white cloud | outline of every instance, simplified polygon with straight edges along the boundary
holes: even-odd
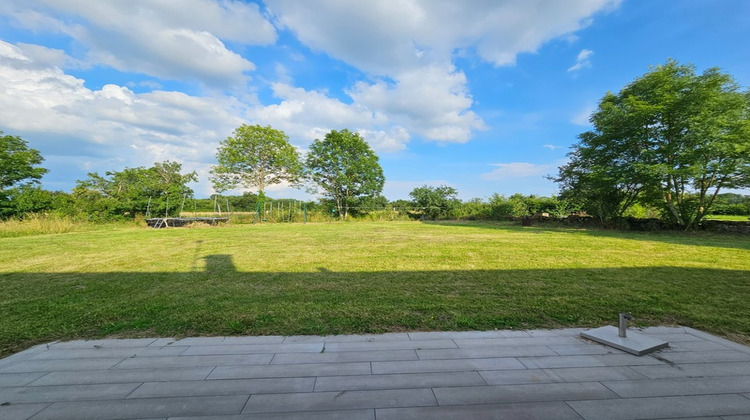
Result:
[[[468,4],[451,0],[383,0],[375,2],[354,2],[346,0],[325,0],[301,2],[294,0],[267,0],[271,12],[277,16],[280,23],[295,32],[299,39],[311,47],[354,65],[372,74],[383,75],[418,67],[427,62],[447,62],[457,49],[474,48],[481,58],[498,66],[514,64],[518,53],[534,52],[544,43],[555,38],[569,35],[590,24],[592,14],[618,6],[620,0],[571,0],[563,2],[551,2],[544,0],[528,0],[520,2],[480,0]]]
[[[471,109],[473,103],[465,75],[454,67],[453,60],[457,53],[471,50],[484,60],[498,66],[515,64],[517,54],[533,52],[550,39],[567,36],[590,24],[592,14],[617,5],[619,0],[574,0],[563,2],[536,0],[513,2],[490,0],[475,1],[469,5],[451,0],[383,0],[375,2],[354,2],[346,0],[325,0],[302,2],[291,0],[267,0],[268,7],[280,24],[295,33],[300,40],[311,48],[352,65],[369,75],[373,82],[358,82],[347,92],[356,104],[386,115],[391,121],[424,138],[441,142],[467,142],[474,131],[484,129],[484,123]]]
[[[348,104],[328,96],[323,92],[307,90],[281,83],[274,83],[272,87],[275,96],[280,99],[280,103],[266,106],[258,105],[249,111],[249,118],[257,123],[271,125],[285,131],[295,143],[305,145],[316,139],[322,139],[329,130],[347,128],[361,133],[376,152],[390,152],[404,149],[410,137],[408,131],[397,124],[393,124],[381,113],[371,111],[367,106],[357,103]]]
[[[559,146],[550,144],[546,144],[542,146],[549,150],[554,150],[552,151],[562,148],[562,146]]]
[[[484,123],[474,112],[468,110],[471,106],[472,100],[467,91],[465,75],[451,67],[446,69],[434,65],[420,69],[398,74],[396,83],[388,83],[382,80],[373,84],[358,82],[349,92],[355,103],[364,105],[371,109],[375,109],[388,116],[388,118],[428,139],[446,142],[465,142],[469,140],[472,129],[484,129]]]
[[[595,53],[592,50],[582,49],[577,56],[575,64],[566,71],[571,72],[578,71],[582,69],[591,67],[590,57]]]
[[[78,171],[103,171],[151,164],[168,159],[183,162],[187,170],[206,168],[213,160],[218,142],[229,134],[233,128],[242,123],[248,107],[231,97],[197,97],[178,92],[159,91],[137,94],[126,87],[109,84],[98,90],[88,89],[81,80],[66,74],[58,67],[44,63],[36,63],[26,52],[29,48],[22,48],[0,41],[0,120],[0,126],[5,132],[22,133],[42,144],[48,162],[58,160],[77,165]],[[102,158],[117,156],[116,161],[107,161]]]
[[[170,0],[154,1],[140,0],[118,1],[36,0],[13,0],[0,7],[0,13],[11,16],[16,24],[33,30],[65,34],[81,44],[87,53],[85,59],[94,64],[104,64],[120,70],[144,73],[167,79],[193,78],[212,85],[242,82],[245,78],[244,73],[254,69],[253,63],[227,48],[222,40],[228,40],[246,44],[268,45],[276,41],[275,29],[261,14],[257,4],[229,0],[223,1],[199,0]]]
[[[492,164],[497,168],[489,172],[481,175],[481,179],[491,181],[500,181],[512,178],[538,177],[542,177],[555,171],[558,165],[556,164],[537,164],[521,162],[513,162],[511,163],[504,163]]]

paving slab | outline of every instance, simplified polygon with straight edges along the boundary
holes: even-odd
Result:
[[[293,364],[316,363],[334,363],[372,361],[395,361],[418,360],[417,352],[414,350],[387,350],[385,351],[357,351],[335,352],[330,351],[313,353],[294,353],[276,354],[270,364]]]
[[[438,401],[442,405],[490,404],[495,403],[582,400],[607,399],[618,396],[600,383],[594,382],[583,382],[581,383],[562,383],[540,384],[508,385],[473,387],[457,387],[435,388],[433,390]]]
[[[669,364],[649,366],[631,366],[632,369],[651,379],[674,378],[703,377],[726,376],[746,376],[750,375],[750,362],[727,362],[725,363],[717,363]]]
[[[26,350],[9,356],[5,358],[0,360],[0,371],[2,371],[2,368],[8,366],[17,364],[21,361],[26,360],[43,351],[45,351],[49,348],[49,344],[42,344],[30,348]]]
[[[281,378],[214,380],[199,381],[153,382],[144,383],[133,392],[129,394],[127,398],[179,397],[200,396],[246,395],[260,393],[287,393],[312,392],[316,378],[312,377],[304,378]]]
[[[263,366],[220,366],[215,368],[208,377],[208,379],[228,379],[251,378],[296,377],[308,377],[346,375],[372,374],[370,362],[357,362],[355,363],[336,363],[314,364],[277,365]]]
[[[55,342],[48,345],[49,349],[57,350],[58,349],[72,349],[95,348],[106,348],[110,347],[115,348],[134,348],[147,347],[158,339],[154,338],[144,338],[142,339],[113,339],[91,340],[78,340],[62,342]]]
[[[141,385],[138,383],[126,383],[122,384],[71,385],[56,386],[32,387],[22,387],[0,388],[0,401],[11,404],[66,401],[87,400],[101,400],[122,399],[126,397],[133,391]]]
[[[37,403],[33,404],[12,404],[0,405],[0,418],[7,420],[26,420],[50,405],[49,403]]]
[[[453,340],[407,340],[379,341],[353,342],[342,342],[326,343],[325,347],[326,351],[370,351],[383,350],[406,349],[424,349],[447,348],[456,348],[457,346]]]
[[[620,351],[607,346],[604,346],[598,343],[593,344],[591,343],[583,343],[581,344],[555,345],[548,345],[547,347],[552,350],[558,355],[590,355],[615,354],[620,354]]]
[[[494,370],[515,369],[526,369],[516,358],[484,358],[482,359],[432,360],[384,362],[372,362],[372,373],[376,374],[399,373],[414,373],[429,372],[462,371]]]
[[[368,375],[318,377],[315,386],[315,391],[333,391],[356,390],[387,389],[412,388],[430,388],[440,386],[468,386],[485,385],[486,383],[482,376],[477,372],[438,372],[432,373],[390,374]]]
[[[438,405],[435,397],[429,387],[419,389],[400,389],[356,391],[324,392],[289,394],[264,394],[252,395],[242,413],[297,411],[302,410],[310,411],[332,409],[376,408],[391,407],[413,407]]]
[[[206,367],[193,367],[149,369],[129,369],[65,372],[51,372],[30,383],[29,386],[68,385],[83,384],[95,384],[149,382],[159,381],[164,382],[204,380],[216,368],[212,366]]]
[[[30,373],[5,373],[0,375],[0,387],[9,387],[22,386],[26,385],[47,374],[46,372],[32,372]]]
[[[235,355],[239,354],[272,353],[288,353],[311,352],[320,352],[323,348],[321,344],[317,343],[294,343],[292,344],[231,344],[191,346],[182,354],[186,356],[191,355]]]
[[[64,371],[72,371],[95,370],[108,369],[121,362],[124,358],[107,358],[105,359],[86,359],[64,360],[25,360],[21,362],[0,367],[0,374],[6,373],[41,372]]]
[[[601,381],[638,380],[643,380],[647,378],[628,367],[588,367],[586,368],[533,369],[517,370],[479,371],[479,373],[489,385],[504,385],[515,384],[568,382],[566,383]]]
[[[652,357],[642,356],[641,357],[622,352],[599,355],[571,355],[547,357],[518,357],[518,361],[528,368],[554,368],[577,367],[627,366],[642,365],[655,365],[664,364],[664,361]]]
[[[451,340],[458,339],[478,339],[499,338],[522,337],[530,337],[529,333],[525,331],[512,331],[497,330],[493,331],[470,331],[448,332],[414,332],[407,334],[411,340],[428,340],[447,339]]]
[[[558,354],[550,348],[546,346],[500,346],[498,347],[485,347],[471,348],[449,349],[416,350],[420,360],[455,359],[496,358],[499,357],[513,357],[521,354],[527,356],[557,356]]]
[[[135,347],[115,348],[111,347],[95,348],[67,349],[53,349],[41,352],[28,359],[32,361],[37,360],[83,359],[112,358],[147,357],[174,356],[181,354],[189,347],[171,346],[164,347]]]
[[[458,406],[424,407],[417,407],[386,409],[376,409],[377,420],[405,420],[442,419],[462,419],[485,420],[510,419],[539,420],[553,419],[558,420],[578,420],[582,418],[564,402],[546,402],[542,403],[520,404],[505,404]]]
[[[126,358],[111,369],[146,369],[157,368],[180,367],[191,367],[210,366],[233,365],[243,366],[252,365],[268,365],[273,358],[273,354],[252,354],[248,355],[238,355],[192,356],[160,357],[138,357]]]
[[[744,398],[738,394],[729,394],[725,395],[706,395],[620,399],[614,399],[594,401],[569,401],[568,404],[585,419],[604,419],[617,420],[640,419],[655,419],[677,417],[722,416],[750,413],[750,399]]]
[[[456,339],[454,341],[459,348],[484,347],[511,346],[525,346],[548,345],[580,344],[584,341],[573,335],[572,335],[570,336],[561,336],[521,337],[499,338],[473,339]]]
[[[290,336],[284,338],[284,343],[308,343],[312,342],[317,343],[331,343],[354,342],[399,341],[410,340],[408,333],[386,333],[384,334],[345,335],[338,335],[320,336],[312,335]]]
[[[625,398],[659,396],[670,396],[736,393],[750,392],[750,376],[736,376],[732,377],[720,377],[673,379],[667,379],[644,381],[640,380],[634,381],[603,382],[601,383],[620,396]]]
[[[354,410],[309,411],[301,412],[267,413],[259,413],[217,416],[183,417],[170,417],[169,420],[375,420],[375,409]]]
[[[695,351],[673,352],[667,351],[659,353],[659,357],[670,362],[683,364],[690,363],[723,362],[729,362],[746,361],[750,362],[750,354],[731,350],[720,351]]]
[[[0,360],[0,419],[128,419],[338,419],[507,418],[512,419],[689,418],[750,420],[750,348],[691,328],[667,326],[639,329],[641,333],[671,342],[670,348],[640,357],[577,337],[585,329],[389,333],[384,335],[211,337],[82,340],[43,344]]]
[[[237,396],[205,397],[173,398],[157,398],[101,401],[62,402],[52,404],[34,416],[34,420],[93,420],[162,418],[183,415],[194,415],[239,414],[250,396]]]

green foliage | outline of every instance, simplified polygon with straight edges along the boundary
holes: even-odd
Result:
[[[491,208],[489,203],[485,202],[480,198],[474,198],[464,202],[460,203],[458,207],[454,212],[455,218],[461,220],[489,220]]]
[[[557,217],[559,218],[568,216],[572,212],[580,209],[571,201],[554,197],[547,197],[532,195],[525,196],[517,193],[507,198],[501,195],[495,194],[491,196],[489,201],[490,209],[489,213],[491,219],[501,219],[509,217],[518,217],[531,216],[539,214],[547,214],[552,217]]]
[[[26,141],[17,136],[5,135],[0,130],[0,191],[10,188],[16,185],[27,183],[37,183],[48,170],[38,167],[42,162],[43,158],[37,150],[29,148]]]
[[[417,211],[421,212],[423,218],[432,220],[443,219],[449,219],[455,217],[455,211],[462,204],[457,198],[457,189],[444,185],[437,187],[433,187],[425,185],[414,189],[409,194]]]
[[[122,171],[111,171],[102,176],[96,173],[89,173],[87,179],[78,181],[73,193],[74,200],[79,211],[92,220],[107,220],[121,218],[133,218],[150,210],[153,215],[163,215],[176,216],[186,195],[193,194],[187,183],[197,181],[197,174],[193,172],[181,175],[181,163],[166,161],[147,168],[143,167],[127,168]]]
[[[25,185],[9,190],[9,199],[13,203],[12,216],[21,217],[31,213],[54,212],[62,214],[69,214],[74,207],[74,201],[70,194],[58,191],[54,192],[42,189],[41,187],[34,185]]]
[[[586,211],[605,219],[621,218],[631,206],[638,202],[664,209],[663,215],[684,228],[694,228],[709,211],[715,198],[722,189],[750,187],[750,94],[741,92],[732,77],[714,68],[697,75],[693,66],[680,65],[671,60],[629,84],[617,94],[607,93],[590,119],[595,129],[581,134],[567,164],[561,167],[556,181],[561,183],[564,197],[581,202]]]
[[[713,205],[710,210],[710,214],[717,215],[750,215],[750,196],[730,193],[720,194],[716,197]]]
[[[222,141],[217,152],[218,165],[214,166],[211,171],[214,189],[219,192],[239,187],[244,188],[257,188],[259,196],[264,196],[265,187],[286,182],[296,186],[299,182],[303,171],[298,151],[289,143],[288,136],[282,131],[274,129],[269,126],[251,125],[244,124],[234,130],[234,135]]]
[[[0,130],[0,217],[5,217],[17,214],[21,211],[18,207],[15,200],[22,191],[31,184],[38,183],[41,178],[48,170],[37,166],[42,163],[43,158],[37,150],[28,147],[27,142],[17,136],[5,135]]]
[[[325,196],[335,202],[338,215],[343,219],[347,218],[350,207],[355,206],[357,201],[367,197],[377,197],[382,191],[385,180],[382,169],[378,161],[378,157],[360,135],[345,129],[339,131],[333,130],[327,134],[322,141],[317,139],[313,142],[306,159],[307,176],[320,190]]]

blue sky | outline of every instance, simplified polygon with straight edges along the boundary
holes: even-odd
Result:
[[[5,0],[0,7],[0,131],[22,137],[45,156],[44,188],[68,191],[89,172],[103,172],[173,160],[199,173],[200,182],[192,186],[199,197],[212,194],[208,174],[218,143],[242,123],[269,125],[285,131],[303,154],[313,140],[334,129],[358,130],[379,155],[387,179],[384,193],[390,200],[406,198],[413,188],[423,185],[448,185],[457,189],[461,199],[485,198],[494,193],[556,194],[556,185],[543,177],[555,173],[578,134],[588,129],[587,118],[605,92],[614,91],[670,58],[696,65],[698,72],[716,66],[732,75],[745,90],[750,84],[750,2],[743,0],[520,0],[516,1],[382,0],[369,2],[344,0],[268,0],[264,2],[221,0],[130,0],[84,2],[75,0]],[[278,185],[267,192],[274,197],[310,197],[307,192]]]

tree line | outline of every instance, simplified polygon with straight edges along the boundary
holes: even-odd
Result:
[[[670,60],[628,84],[618,93],[607,92],[590,118],[593,129],[580,134],[566,162],[552,179],[559,184],[561,192],[555,197],[493,195],[490,199],[457,200],[457,191],[449,186],[421,186],[410,192],[411,200],[388,201],[382,194],[385,178],[377,156],[360,134],[347,129],[330,131],[321,139],[316,139],[303,158],[284,132],[268,126],[242,125],[220,143],[209,178],[218,193],[236,189],[257,191],[232,198],[233,202],[256,203],[270,200],[265,194],[267,187],[282,184],[320,194],[323,198],[310,208],[331,208],[336,216],[343,219],[390,207],[423,219],[519,217],[542,213],[560,217],[575,212],[599,218],[602,223],[614,223],[625,217],[657,217],[685,229],[695,228],[707,214],[750,214],[750,197],[724,191],[750,187],[750,92],[741,90],[732,77],[714,68],[697,75],[694,67]],[[94,220],[134,217],[145,212],[174,215],[193,192],[187,185],[197,180],[196,172],[182,173],[181,163],[167,161],[149,166],[89,175],[78,182],[71,193],[43,191],[37,184],[47,170],[39,166],[44,158],[21,138],[0,133],[0,218],[53,210],[66,215],[81,215]]]

